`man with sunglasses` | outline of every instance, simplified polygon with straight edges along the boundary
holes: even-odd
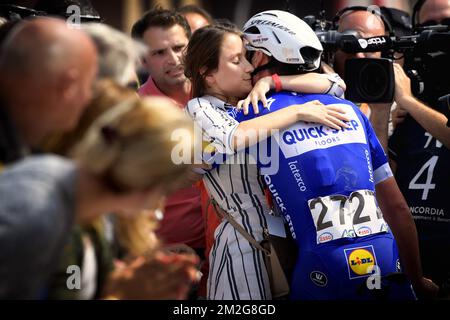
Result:
[[[450,204],[447,199],[450,186],[450,128],[446,126],[448,119],[444,114],[446,110],[440,110],[437,102],[439,97],[450,92],[450,85],[441,82],[443,78],[439,73],[448,72],[449,58],[448,54],[442,56],[442,61],[433,61],[432,70],[425,79],[425,89],[432,89],[431,93],[421,97],[422,101],[413,96],[411,89],[411,81],[400,66],[395,66],[395,76],[396,80],[395,99],[399,107],[394,113],[393,118],[395,129],[393,134],[389,141],[389,151],[392,167],[401,190],[409,205],[417,227],[424,275],[432,280],[443,288],[448,287],[450,275]],[[450,0],[426,0],[419,12],[419,25],[432,25],[448,23],[450,16]]]
[[[422,26],[438,25],[439,24],[446,25],[450,25],[450,0],[429,0],[425,1],[419,13],[419,24]]]
[[[341,10],[335,18],[338,32],[357,32],[360,37],[365,38],[384,36],[389,29],[381,17],[381,13],[371,11],[369,7],[366,11],[359,7],[351,7]],[[370,105],[366,103],[360,103],[360,110],[370,118],[371,123],[384,150],[387,151],[388,127],[389,114],[391,109],[391,103],[378,104],[372,103]],[[335,54],[333,67],[340,76],[345,79],[345,64],[347,59],[356,58],[381,58],[381,52],[369,52],[347,53],[339,49]]]

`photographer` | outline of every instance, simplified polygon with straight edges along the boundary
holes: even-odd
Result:
[[[447,118],[443,113],[447,114],[447,110],[438,110],[437,101],[440,96],[446,94],[450,93],[450,86],[442,83],[430,83],[434,79],[440,79],[437,68],[431,67],[429,76],[424,79],[427,88],[432,86],[439,87],[433,91],[428,90],[421,100],[433,107],[429,107],[419,100],[415,99],[411,90],[411,82],[400,66],[394,66],[396,82],[396,89],[395,100],[397,103],[402,100],[401,108],[399,108],[393,112],[393,121],[395,126],[404,121],[407,114],[409,114],[427,131],[435,138],[441,142],[448,148],[450,147],[450,128],[446,127]],[[423,2],[423,5],[419,12],[419,27],[443,24],[448,24],[448,19],[450,19],[450,1],[446,0],[429,0]],[[444,54],[443,58],[448,60],[449,56]],[[438,70],[446,70],[444,68]]]
[[[344,32],[355,31],[363,38],[369,38],[379,36],[384,36],[386,33],[386,28],[383,21],[378,14],[375,14],[368,10],[348,10],[344,9],[342,14],[338,20],[338,32]],[[388,127],[389,116],[391,107],[391,103],[380,104],[370,104],[370,105],[363,103],[360,107],[363,112],[369,117],[379,140],[385,151],[387,151]],[[381,52],[369,52],[347,53],[339,49],[334,56],[334,68],[339,75],[345,79],[345,63],[347,59],[354,58],[381,58]]]
[[[437,101],[440,96],[450,92],[450,86],[445,85],[448,69],[448,55],[441,55],[438,62],[433,58],[428,69],[428,73],[424,79],[426,94],[421,96],[422,102],[412,95],[410,80],[400,66],[395,65],[395,100],[399,107],[394,113],[393,119],[396,127],[392,136],[389,140],[389,152],[393,169],[400,188],[410,206],[417,227],[424,275],[430,278],[442,287],[444,294],[450,274],[450,232],[450,205],[447,199],[450,186],[450,154],[449,150],[450,142],[450,128],[446,127],[447,119],[439,108]],[[444,24],[450,17],[450,0],[426,0],[419,12],[419,25],[431,25]]]

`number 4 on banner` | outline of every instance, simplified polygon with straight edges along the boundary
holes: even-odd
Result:
[[[429,190],[435,189],[435,185],[436,184],[432,183],[433,174],[438,158],[438,156],[433,156],[426,162],[415,176],[411,180],[409,185],[409,189],[423,190],[422,196],[422,200],[427,200],[428,196]],[[424,172],[426,170],[427,170],[426,181],[425,183],[417,183],[417,182]]]

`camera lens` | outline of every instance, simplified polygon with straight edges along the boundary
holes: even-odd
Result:
[[[388,83],[388,75],[383,67],[376,63],[369,63],[361,67],[359,73],[358,78],[361,84],[360,88],[362,96],[372,97],[372,100],[376,100],[380,98],[385,94],[386,88],[386,83]]]
[[[345,79],[347,86],[346,96],[350,101],[357,102],[378,102],[376,103],[392,102],[395,88],[395,81],[392,61],[384,58],[354,58],[352,59],[347,59],[345,66]]]

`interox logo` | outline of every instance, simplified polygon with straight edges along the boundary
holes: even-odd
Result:
[[[353,143],[367,143],[364,128],[356,113],[351,106],[344,104],[335,104],[345,110],[346,114],[350,119],[348,128],[337,129],[333,129],[327,126],[304,122],[299,122],[285,130],[281,133],[281,140],[279,136],[274,136],[286,158],[291,158],[316,149],[323,149],[344,144]]]

